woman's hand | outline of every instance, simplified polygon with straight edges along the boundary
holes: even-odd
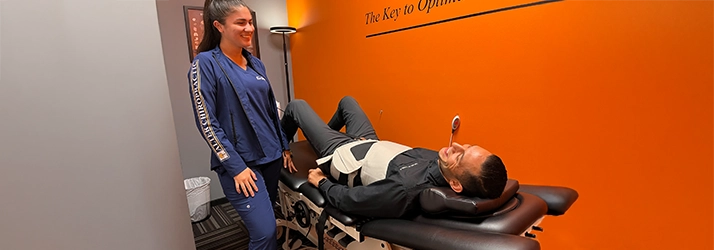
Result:
[[[255,194],[258,190],[257,186],[254,182],[258,180],[255,174],[250,168],[247,168],[239,174],[234,177],[235,186],[238,193],[239,194],[243,193],[247,198],[250,193],[250,197],[254,197]]]
[[[290,173],[293,173],[298,171],[294,165],[292,159],[292,155],[291,151],[287,150],[286,150],[284,151],[283,152],[283,156],[284,168],[288,169]]]

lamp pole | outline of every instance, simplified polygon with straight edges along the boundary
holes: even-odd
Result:
[[[296,28],[288,26],[274,26],[270,28],[270,33],[280,34],[282,35],[283,43],[284,64],[285,70],[287,97],[288,102],[292,101],[291,100],[291,91],[290,78],[288,66],[287,50],[286,41],[286,35],[289,34],[294,33],[298,30]]]
[[[286,35],[285,32],[282,32],[283,44],[284,62],[285,72],[287,91],[287,96],[288,104],[291,100],[290,79],[288,67],[288,61],[287,56],[286,43],[285,39]]]

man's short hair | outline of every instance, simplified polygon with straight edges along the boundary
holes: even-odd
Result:
[[[461,194],[469,196],[473,196],[481,198],[492,199],[498,198],[503,192],[508,178],[506,168],[499,156],[493,155],[489,155],[481,166],[481,170],[480,173],[472,173],[472,171],[467,170],[462,172],[457,178],[461,183],[463,190]]]

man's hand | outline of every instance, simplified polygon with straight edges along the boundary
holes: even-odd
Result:
[[[254,195],[258,190],[257,186],[254,181],[257,181],[257,178],[254,172],[249,168],[247,168],[239,174],[234,177],[234,180],[237,192],[239,194],[243,193],[247,198],[249,195],[254,198]]]
[[[283,156],[284,168],[288,169],[290,173],[294,173],[298,171],[294,165],[292,159],[292,155],[291,151],[287,150],[286,150],[284,151],[283,152]]]
[[[313,186],[318,187],[319,181],[323,179],[323,178],[327,178],[325,174],[318,168],[314,168],[316,169],[310,169],[309,171],[308,178],[308,182],[313,185]]]

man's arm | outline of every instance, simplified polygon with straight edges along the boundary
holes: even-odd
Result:
[[[391,179],[386,179],[378,181],[366,186],[359,186],[350,188],[344,185],[333,183],[318,168],[309,170],[308,181],[313,185],[318,187],[331,205],[346,213],[371,217],[392,218],[397,218],[403,215],[407,206],[407,197],[406,192],[401,184]]]

